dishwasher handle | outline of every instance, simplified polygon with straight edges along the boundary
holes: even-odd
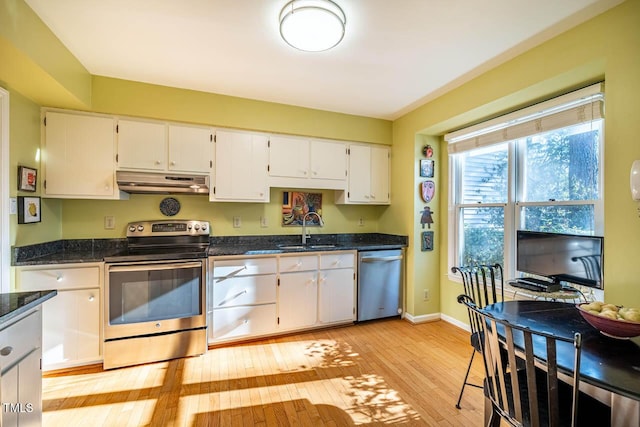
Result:
[[[365,257],[361,258],[361,262],[365,263],[382,262],[387,262],[391,261],[402,260],[403,256],[401,254],[397,256],[373,257]]]

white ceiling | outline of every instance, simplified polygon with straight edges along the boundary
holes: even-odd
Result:
[[[534,46],[622,2],[615,0],[337,0],[347,16],[346,34],[341,44],[327,52],[307,53],[290,48],[279,36],[278,15],[286,0],[25,0],[91,74],[379,118],[394,119],[419,105]]]

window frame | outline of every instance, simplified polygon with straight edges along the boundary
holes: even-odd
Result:
[[[511,140],[499,142],[508,144],[507,169],[508,178],[507,203],[457,203],[462,191],[461,160],[463,153],[472,151],[483,146],[458,150],[450,150],[448,157],[449,162],[448,191],[448,241],[447,272],[449,280],[460,281],[459,276],[451,273],[451,267],[456,266],[461,255],[461,240],[463,231],[462,210],[469,207],[504,207],[504,263],[503,268],[506,279],[516,277],[515,255],[516,231],[521,223],[521,212],[523,207],[532,206],[592,205],[594,210],[594,234],[604,236],[604,172],[605,159],[604,155],[605,127],[604,114],[600,117],[594,117],[588,122],[600,121],[600,130],[598,134],[598,161],[599,165],[597,180],[600,198],[587,200],[551,201],[522,202],[522,197],[524,174],[519,175],[518,170],[524,163],[525,150],[517,149],[525,135]],[[483,124],[479,124],[469,128],[476,134]],[[449,141],[448,136],[462,134],[463,130],[445,136],[445,140]],[[601,88],[599,83],[587,89],[596,88]],[[495,123],[499,118],[487,122],[487,124]],[[546,133],[546,130],[529,135]],[[557,99],[553,99],[549,101],[557,104]],[[568,94],[558,98],[565,98],[572,94]],[[567,125],[557,129],[561,129],[574,125]]]

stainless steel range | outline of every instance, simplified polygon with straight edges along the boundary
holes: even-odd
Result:
[[[105,258],[104,359],[104,369],[108,369],[201,354],[207,350],[206,323],[206,264],[210,227],[207,221],[175,220],[171,221],[147,221],[130,223],[127,228],[128,247],[124,252]]]

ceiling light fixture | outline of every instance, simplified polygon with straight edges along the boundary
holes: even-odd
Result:
[[[291,0],[283,7],[280,13],[280,33],[285,42],[297,49],[309,52],[325,51],[334,47],[343,39],[345,31],[346,17],[342,9],[334,2],[330,0]]]

